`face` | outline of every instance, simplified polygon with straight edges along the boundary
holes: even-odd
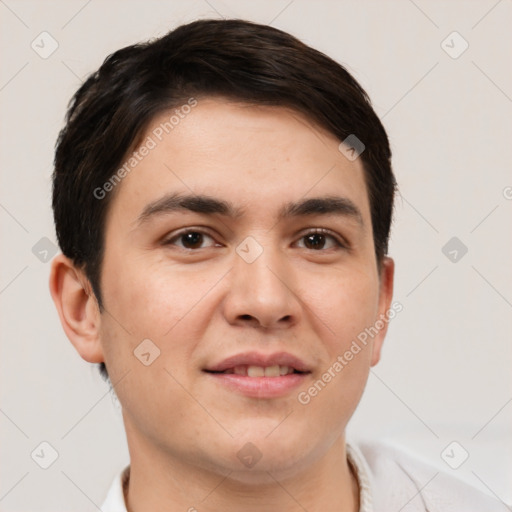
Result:
[[[354,340],[386,313],[391,301],[392,261],[386,259],[381,276],[377,271],[368,198],[361,160],[349,160],[338,150],[339,141],[297,113],[280,107],[257,107],[215,99],[201,99],[166,135],[160,124],[169,120],[169,112],[154,119],[144,138],[148,151],[139,150],[139,159],[117,187],[106,222],[106,240],[101,282],[106,312],[101,315],[100,340],[102,353],[121,404],[129,443],[155,451],[169,460],[193,460],[198,467],[231,472],[241,479],[260,471],[294,471],[318,461],[341,435],[362,394],[371,365],[377,362],[385,328],[349,356]],[[248,468],[246,456],[261,457],[254,469]]]

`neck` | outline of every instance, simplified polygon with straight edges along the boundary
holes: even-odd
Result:
[[[128,512],[141,512],[147,510],[170,511],[181,510],[191,512],[212,512],[220,510],[243,510],[247,512],[261,512],[271,510],[282,510],[288,512],[318,512],[328,510],[343,512],[357,512],[359,508],[359,488],[356,477],[347,460],[344,435],[337,438],[326,454],[306,469],[291,476],[283,475],[276,471],[261,471],[255,484],[235,478],[237,473],[224,468],[217,471],[207,470],[191,463],[171,458],[156,447],[150,446],[139,438],[128,437],[131,461],[129,482],[125,490],[125,500]]]

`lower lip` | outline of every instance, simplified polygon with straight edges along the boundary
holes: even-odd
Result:
[[[250,397],[259,398],[273,398],[283,396],[304,383],[309,374],[303,374],[295,373],[277,377],[251,377],[234,374],[212,373],[204,372],[208,375],[212,377],[218,382],[230,389]]]

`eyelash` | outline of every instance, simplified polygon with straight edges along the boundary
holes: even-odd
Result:
[[[316,234],[323,235],[332,239],[336,245],[336,249],[349,250],[350,248],[348,243],[342,241],[332,232],[324,228],[314,228],[300,236],[298,240],[301,240],[308,236]],[[173,245],[174,241],[179,239],[183,236],[190,233],[195,233],[205,235],[213,239],[213,236],[201,229],[187,228],[187,229],[177,233],[170,238],[163,241],[163,245]],[[325,252],[334,248],[328,249],[307,249],[313,252]],[[192,249],[180,247],[180,249],[187,251],[197,251],[204,248]]]

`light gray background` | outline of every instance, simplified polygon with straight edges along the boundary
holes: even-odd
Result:
[[[372,370],[365,394],[348,430],[353,437],[390,440],[508,503],[512,503],[512,396],[510,335],[512,299],[511,189],[512,93],[510,28],[512,20],[511,0],[451,1],[244,1],[29,1],[1,0],[0,4],[2,63],[0,70],[1,152],[0,224],[1,228],[0,304],[1,312],[0,511],[97,511],[115,474],[129,461],[120,412],[95,367],[81,360],[64,334],[48,290],[49,262],[41,262],[31,248],[44,236],[55,242],[51,205],[51,179],[53,148],[70,97],[87,74],[96,69],[107,55],[120,47],[163,34],[181,23],[204,17],[240,17],[272,25],[288,31],[347,66],[370,95],[390,137],[401,195],[397,201],[390,251],[396,262],[395,298],[405,307],[391,325],[380,364]],[[439,455],[454,439],[469,452],[469,459],[455,471]],[[30,454],[45,440],[60,456],[46,471],[36,464]],[[44,60],[30,46],[46,30],[60,45],[53,54]],[[454,264],[441,249],[455,235],[469,248],[467,254]],[[462,49],[456,30],[470,45],[457,59],[446,54]]]

